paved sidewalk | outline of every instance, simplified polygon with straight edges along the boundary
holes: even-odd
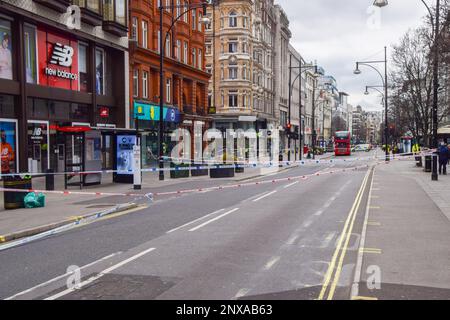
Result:
[[[86,217],[115,207],[120,204],[131,203],[135,201],[134,197],[120,196],[70,195],[52,194],[46,194],[46,206],[42,208],[5,210],[3,206],[4,193],[0,191],[0,244],[12,240],[49,230],[58,226],[75,221],[81,217]],[[260,177],[278,172],[281,168],[269,168],[265,169],[251,168],[245,168],[244,173],[235,174],[235,178],[213,179],[207,176],[174,179],[170,179],[170,172],[165,172],[165,181],[159,181],[158,173],[143,172],[142,190],[133,190],[133,185],[112,183],[112,174],[102,174],[102,185],[85,187],[81,190],[77,187],[69,187],[67,191],[75,191],[109,193],[135,193],[143,194],[157,190],[166,190],[189,189],[194,184],[205,186],[225,184]],[[45,177],[33,178],[33,189],[40,190],[45,190]],[[64,190],[64,182],[62,174],[55,177],[55,190]],[[282,170],[290,169],[285,166]]]
[[[360,289],[358,295],[364,297],[382,299],[450,299],[450,176],[440,176],[438,182],[431,181],[431,174],[423,172],[421,168],[416,168],[414,161],[401,160],[377,166],[375,170],[374,181],[368,214],[367,230],[363,252],[362,280],[359,285]],[[367,281],[371,284],[378,269],[381,273],[381,289],[368,288]]]

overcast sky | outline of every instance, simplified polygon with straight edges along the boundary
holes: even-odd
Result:
[[[368,96],[363,94],[366,85],[381,85],[381,78],[375,72],[368,68],[361,67],[363,73],[358,76],[353,74],[355,61],[368,60],[384,60],[384,46],[388,46],[388,58],[390,53],[390,47],[398,42],[404,33],[410,28],[415,28],[421,24],[427,12],[425,7],[420,0],[389,0],[389,5],[381,9],[372,6],[373,0],[274,0],[283,7],[289,18],[292,35],[291,43],[307,61],[317,60],[318,64],[324,68],[326,73],[336,78],[339,90],[349,93],[349,102],[355,107],[359,104],[369,110],[381,110],[381,98],[375,91]],[[380,70],[384,71],[384,65],[380,65]]]

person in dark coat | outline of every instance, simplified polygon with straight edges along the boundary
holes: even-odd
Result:
[[[445,176],[447,173],[447,165],[449,160],[450,154],[450,152],[448,146],[443,142],[442,142],[438,150],[439,158],[439,174],[442,174],[442,172]]]

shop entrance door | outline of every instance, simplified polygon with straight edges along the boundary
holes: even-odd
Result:
[[[65,133],[64,156],[64,172],[66,172],[65,177],[65,187],[70,186],[79,186],[81,190],[82,184],[82,176],[75,173],[84,171],[83,159],[84,159],[84,132],[77,133],[73,132],[74,133]]]

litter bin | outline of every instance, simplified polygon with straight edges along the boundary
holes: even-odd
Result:
[[[54,177],[55,179],[54,170],[52,169],[47,169],[46,172],[45,182],[46,186],[46,190],[51,191],[55,190],[54,183]]]
[[[416,164],[417,167],[422,167],[422,156],[415,156]]]
[[[279,154],[279,167],[283,167],[283,154]]]
[[[16,175],[12,176],[3,176],[3,184],[5,189],[22,189],[27,190],[32,189],[32,181],[31,176],[25,176]],[[24,208],[24,197],[30,192],[26,191],[24,192],[10,191],[4,191],[4,208],[7,210],[22,208]]]
[[[427,172],[431,172],[432,170],[432,157],[431,155],[427,155],[426,157],[425,155],[425,166],[424,171]]]

